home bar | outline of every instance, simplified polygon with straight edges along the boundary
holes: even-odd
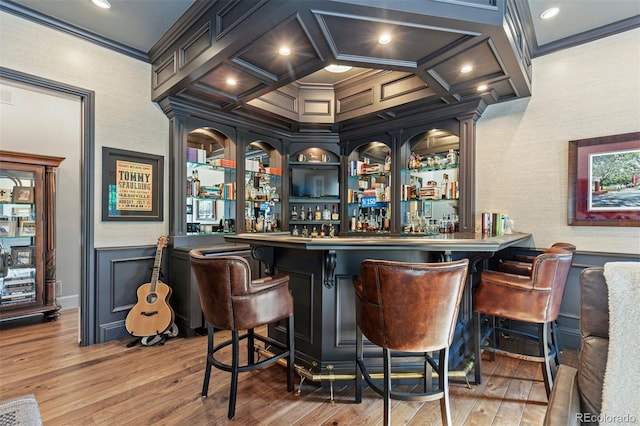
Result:
[[[161,2],[89,0],[0,0],[0,118],[0,359],[0,418],[19,396],[47,424],[225,424],[292,425],[393,424],[562,424],[597,417],[638,421],[640,367],[627,361],[640,332],[636,319],[640,258],[640,132],[638,126],[640,3],[628,0],[587,1],[519,0],[166,0]],[[617,375],[606,390],[605,368]]]

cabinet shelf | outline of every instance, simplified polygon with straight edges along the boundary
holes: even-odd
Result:
[[[434,166],[428,166],[417,168],[403,168],[402,171],[404,173],[410,173],[412,172],[417,173],[433,171],[449,170],[458,169],[460,163],[447,163],[449,164]]]
[[[434,198],[414,198],[416,199],[405,200],[401,200],[401,203],[407,203],[419,201],[425,201],[440,202],[457,201],[460,199],[458,198],[449,198],[441,199],[443,198],[438,199]]]
[[[312,224],[329,224],[338,225],[340,224],[340,220],[301,220],[297,219],[299,220],[289,220],[289,224],[297,225]]]
[[[323,162],[317,161],[319,162],[309,161],[302,162],[296,161],[290,161],[289,164],[291,166],[311,168],[334,168],[340,166],[340,162]]]
[[[212,165],[208,163],[191,162],[187,162],[187,167],[191,169],[207,169],[225,171],[234,171],[235,173],[236,168],[234,167],[220,166],[216,165]]]
[[[291,205],[295,203],[309,204],[312,203],[323,204],[321,203],[334,204],[338,204],[340,200],[339,197],[289,197],[289,204]]]

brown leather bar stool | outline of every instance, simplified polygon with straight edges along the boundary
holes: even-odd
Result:
[[[529,276],[530,275],[532,263],[535,256],[519,255],[515,255],[513,260],[501,260],[498,265],[498,271],[503,272]],[[576,246],[570,243],[561,242],[557,242],[550,247],[555,248],[561,248],[575,254]]]
[[[473,292],[475,339],[475,368],[476,384],[481,382],[481,349],[518,358],[541,363],[547,395],[551,392],[556,364],[555,359],[556,348],[549,339],[550,329],[557,318],[573,256],[571,252],[558,248],[549,248],[533,260],[530,276],[519,275],[487,270],[482,272],[480,282]],[[530,355],[510,351],[500,347],[499,337],[501,332],[511,335],[518,335],[538,341],[538,355]],[[535,324],[537,328],[537,335],[496,326],[495,317]],[[481,314],[491,315],[493,319],[490,323],[490,329],[493,345],[482,346]]]
[[[294,318],[293,298],[288,288],[289,276],[284,274],[252,280],[250,266],[244,258],[235,256],[208,256],[196,249],[190,251],[190,259],[191,267],[197,282],[201,305],[208,331],[208,346],[206,368],[202,392],[202,397],[207,398],[211,370],[212,366],[232,373],[229,399],[228,418],[232,419],[235,413],[238,373],[253,370],[270,365],[283,358],[287,357],[287,391],[293,391],[294,371]],[[255,327],[276,322],[287,318],[287,346],[268,337],[254,333]],[[255,340],[279,348],[282,352],[270,358],[254,363]],[[217,352],[230,345],[232,346],[232,361],[231,365],[219,361],[215,356]],[[214,345],[214,329],[230,330],[232,335],[230,340]],[[239,365],[239,341],[243,339],[247,339],[247,364]],[[240,335],[240,330],[248,330],[245,334]]]
[[[356,300],[356,402],[362,402],[362,375],[373,390],[384,397],[384,425],[391,424],[391,408],[390,399],[428,401],[440,399],[442,422],[447,425],[451,424],[448,378],[449,347],[452,341],[468,269],[468,259],[445,263],[407,263],[366,259],[360,264],[360,277],[354,277]],[[407,353],[419,353],[424,360],[424,380],[422,392],[405,393],[391,390],[391,364],[392,350]],[[366,365],[363,352],[363,334],[375,345],[382,347],[384,378],[382,388],[374,382]],[[428,369],[429,364],[438,374],[438,390],[428,391],[432,376]],[[437,363],[428,353],[439,350],[439,359]]]

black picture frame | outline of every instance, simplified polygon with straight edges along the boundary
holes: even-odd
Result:
[[[103,147],[102,154],[102,221],[163,221],[163,206],[164,156],[107,147]]]
[[[34,246],[11,246],[11,250],[12,268],[29,268],[34,266]]]
[[[640,132],[569,141],[568,154],[568,226],[601,226],[634,227],[640,226],[640,172],[637,168],[637,159],[640,154]],[[624,173],[624,181],[609,182],[601,181],[596,165],[596,159],[613,162],[614,158],[625,155],[623,164],[618,160],[612,168]],[[596,197],[609,197],[605,202],[596,201]],[[626,159],[630,156],[635,156],[633,160]]]

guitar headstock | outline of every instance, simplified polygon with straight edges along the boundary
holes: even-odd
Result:
[[[161,249],[167,246],[168,240],[168,236],[162,236],[158,238],[157,249]]]

